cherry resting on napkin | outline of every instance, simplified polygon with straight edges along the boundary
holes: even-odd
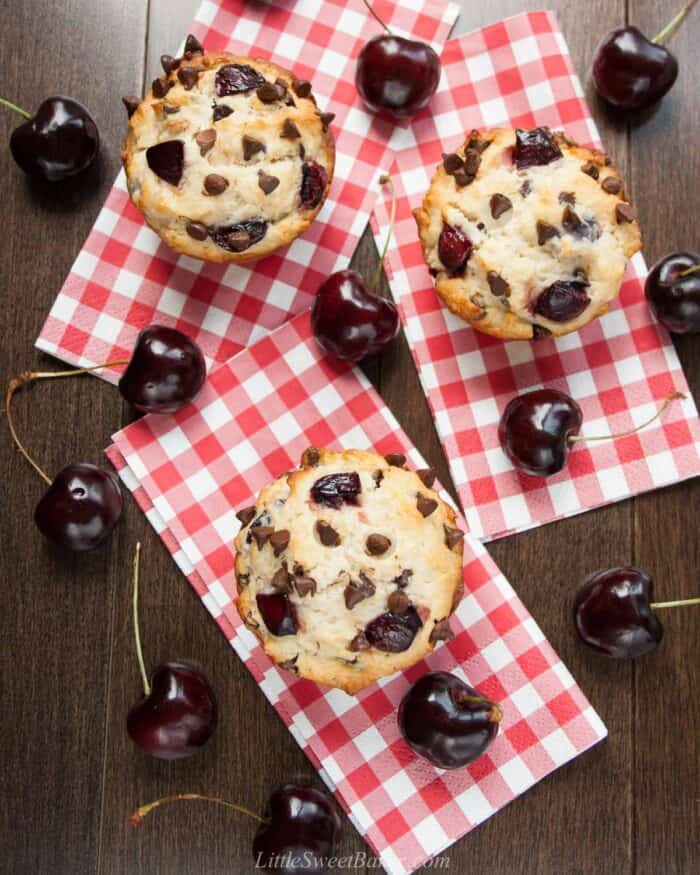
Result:
[[[680,334],[700,332],[700,253],[676,252],[665,256],[652,267],[645,282],[645,293],[654,315],[669,331]]]

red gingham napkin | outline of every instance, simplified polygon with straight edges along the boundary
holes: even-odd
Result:
[[[276,667],[240,619],[234,605],[235,592],[233,540],[238,529],[235,510],[253,503],[256,493],[273,478],[295,466],[307,445],[403,451],[417,469],[425,464],[362,373],[324,357],[313,338],[308,313],[303,313],[215,370],[195,402],[174,416],[147,416],[115,435],[107,455],[231,644],[353,822],[392,875],[414,870],[549,773],[605,737],[605,727],[493,561],[476,540],[464,539],[465,596],[450,624],[457,636],[408,671],[384,679],[353,697],[299,678]],[[452,670],[504,706],[502,729],[489,751],[468,768],[444,772],[415,757],[399,736],[396,709],[409,684],[428,670]]]
[[[375,177],[389,166],[392,156],[387,143],[395,126],[366,111],[354,84],[355,60],[363,44],[381,31],[378,24],[368,13],[361,0],[290,0],[284,3],[252,3],[247,0],[203,1],[191,29],[208,50],[262,56],[293,70],[298,77],[311,80],[320,108],[337,113],[331,129],[336,139],[336,168],[329,198],[311,227],[285,251],[249,265],[214,265],[176,254],[150,230],[128,198],[123,171],[118,178],[49,314],[36,346],[73,364],[85,366],[128,357],[138,331],[153,322],[175,326],[197,340],[209,363],[221,362],[310,305],[313,296],[326,275],[346,265],[366,227],[376,195]],[[397,32],[428,40],[439,53],[459,10],[446,0],[381,0],[375,4],[378,13]],[[104,370],[98,375],[116,382],[117,372]]]
[[[553,12],[533,12],[513,17],[447,42],[442,56],[443,76],[429,114],[423,114],[406,130],[396,130],[391,143],[397,154],[393,172],[399,198],[395,238],[388,257],[392,288],[472,534],[487,540],[546,523],[700,474],[700,427],[693,398],[673,403],[660,421],[638,434],[621,440],[576,445],[566,469],[548,480],[517,474],[499,446],[497,431],[499,417],[510,397],[545,384],[565,390],[579,402],[584,412],[583,434],[600,435],[626,431],[648,419],[672,389],[688,394],[688,386],[666,330],[655,322],[643,295],[645,264],[640,254],[631,263],[620,297],[607,314],[573,335],[536,342],[503,342],[474,330],[442,307],[424,262],[411,209],[419,205],[443,152],[451,152],[463,142],[465,132],[475,127],[544,125],[563,129],[580,143],[599,144],[598,136]],[[384,239],[388,203],[377,203],[377,239]]]

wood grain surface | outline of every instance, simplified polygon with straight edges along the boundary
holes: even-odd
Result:
[[[73,558],[46,547],[33,527],[32,513],[43,487],[11,446],[3,427],[0,460],[3,497],[1,537],[0,870],[7,873],[212,875],[251,872],[252,822],[198,803],[164,809],[133,832],[127,825],[128,814],[141,803],[173,791],[212,792],[259,809],[275,784],[305,776],[320,785],[317,774],[224,640],[131,498],[109,547]],[[700,866],[700,608],[665,613],[666,639],[658,652],[633,664],[596,658],[576,642],[571,623],[572,596],[582,576],[596,568],[635,561],[655,576],[657,595],[669,598],[698,594],[700,486],[697,481],[560,522],[490,545],[491,552],[609,727],[609,740],[548,778],[446,852],[452,873],[566,875],[698,872]],[[32,109],[49,93],[70,93],[91,107],[103,137],[102,162],[87,184],[63,187],[60,196],[27,182],[5,148],[0,149],[0,181],[3,209],[0,278],[3,380],[28,367],[56,365],[32,347],[43,320],[114,179],[125,122],[119,96],[137,92],[156,72],[160,53],[174,50],[186,32],[198,0],[0,0],[2,95]],[[553,0],[607,148],[622,167],[640,216],[649,262],[675,248],[700,249],[695,206],[700,195],[700,101],[697,84],[700,7],[672,42],[682,70],[674,90],[644,123],[628,125],[603,110],[590,92],[589,69],[596,42],[608,29],[629,20],[652,36],[671,17],[682,0]],[[221,724],[209,748],[190,760],[170,764],[150,759],[133,748],[125,732],[125,713],[140,694],[130,618],[130,561],[135,540],[143,541],[141,616],[147,662],[187,656],[205,665],[220,700]],[[40,463],[53,472],[70,461],[101,462],[108,436],[132,416],[113,388],[96,379],[84,378],[38,386],[17,399],[16,425]],[[404,338],[380,360],[367,363],[367,373],[419,448],[449,484],[446,464]],[[455,34],[536,6],[527,0],[492,0],[488,5],[464,1]],[[700,387],[700,340],[688,336],[675,341],[694,392]],[[353,263],[368,272],[377,261],[374,247],[366,234]],[[367,849],[351,825],[344,820],[341,852]],[[15,119],[2,112],[0,133],[6,142]]]

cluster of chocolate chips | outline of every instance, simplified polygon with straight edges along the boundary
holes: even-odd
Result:
[[[464,150],[464,159],[457,153],[443,154],[443,165],[445,172],[453,177],[458,188],[464,187],[472,183],[476,176],[481,162],[481,155],[489,145],[491,141],[486,140],[474,129],[465,143]]]
[[[625,202],[621,202],[616,205],[615,213],[615,217],[618,224],[629,223],[633,221],[636,217],[635,211],[631,204]],[[613,195],[617,195],[621,194],[623,187],[621,180],[617,177],[609,175],[602,180],[601,185],[602,190],[608,194]],[[598,165],[593,162],[589,161],[581,165],[581,170],[592,178],[597,181],[600,175],[600,169]],[[606,156],[605,161],[606,167],[610,162]]]

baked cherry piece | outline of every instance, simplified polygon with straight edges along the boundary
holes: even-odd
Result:
[[[179,185],[183,174],[184,164],[184,145],[183,141],[175,139],[162,142],[150,147],[146,151],[146,158],[148,166],[157,176],[173,186]]]
[[[206,378],[206,368],[204,358],[197,344],[185,334],[171,327],[154,324],[139,333],[130,361],[119,382],[119,391],[126,400],[139,411],[151,413],[174,413],[190,403],[199,392]]]
[[[375,294],[394,223],[396,202],[393,185],[388,177],[383,176],[379,182],[391,184],[392,196],[391,218],[383,251],[373,279],[371,290],[358,272],[346,269],[331,274],[320,287],[312,305],[311,318],[315,339],[324,351],[335,358],[353,362],[357,362],[369,355],[378,353],[397,337],[400,327],[399,317],[395,304]]]
[[[317,207],[322,198],[328,183],[328,176],[325,168],[315,162],[305,162],[302,167],[302,178],[300,190],[300,197],[302,205],[311,209]]]
[[[518,169],[524,169],[534,166],[546,165],[562,157],[562,153],[552,136],[550,129],[546,127],[540,127],[529,130],[516,129],[516,140],[513,152],[513,159]]]
[[[394,35],[373,10],[368,0],[364,0],[366,7],[382,26],[386,32],[371,39],[362,49],[358,57],[355,77],[358,92],[369,109],[376,112],[382,111],[398,119],[412,117],[428,104],[438,86],[441,70],[440,59],[428,44]]]
[[[262,618],[269,632],[273,635],[279,637],[296,634],[298,628],[298,621],[295,607],[286,594],[277,593],[261,594],[256,595],[256,602]]]
[[[617,28],[606,35],[596,50],[592,71],[593,80],[598,93],[610,106],[626,111],[644,110],[655,104],[671,89],[678,75],[678,63],[675,57],[662,43],[677,29],[697,0],[690,0],[657,36],[650,40],[635,27],[630,25]]]
[[[402,735],[413,751],[439,768],[452,769],[464,767],[482,755],[496,737],[503,713],[500,705],[487,699],[476,690],[448,672],[438,671],[426,674],[410,687],[400,704],[398,714],[398,724]]]
[[[581,315],[590,303],[590,299],[587,292],[588,283],[578,280],[561,280],[552,284],[539,294],[534,304],[534,313],[555,322],[561,323],[570,321]]]
[[[139,569],[141,546],[139,542],[136,546],[134,562],[133,601],[134,631],[137,655],[145,696],[129,710],[127,718],[127,731],[133,742],[147,753],[157,758],[169,760],[187,757],[197,752],[209,740],[217,725],[218,709],[215,695],[202,669],[187,660],[174,660],[158,665],[148,680],[143,658],[138,617],[138,599]]]
[[[700,332],[700,253],[677,252],[666,256],[657,262],[650,271],[645,282],[645,294],[656,317],[669,331],[680,334]]]
[[[21,169],[31,177],[51,182],[59,182],[82,172],[92,164],[99,151],[99,134],[96,124],[86,108],[74,99],[55,95],[43,101],[34,116],[9,101],[0,98],[0,103],[24,117],[26,121],[13,130],[10,140],[10,148],[14,159]]]
[[[460,229],[445,223],[438,239],[438,256],[446,271],[452,276],[458,276],[464,274],[468,260],[471,254],[473,247],[467,235]]]
[[[402,613],[385,612],[369,622],[365,629],[365,637],[372,647],[385,652],[395,653],[405,651],[411,646],[416,634],[423,624],[415,607],[411,605]]]
[[[316,504],[337,509],[344,504],[357,505],[357,497],[361,492],[361,482],[359,476],[356,472],[342,472],[326,475],[320,478],[311,486],[311,498]]]

